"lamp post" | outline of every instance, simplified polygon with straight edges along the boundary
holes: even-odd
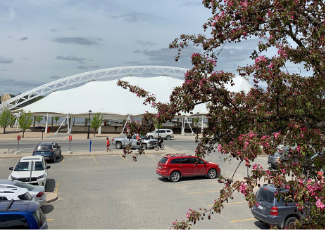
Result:
[[[90,125],[90,115],[92,111],[90,110],[89,109],[89,114],[88,127],[88,132],[87,139],[89,139]]]
[[[199,116],[199,112],[197,112],[197,130],[196,128],[197,138],[195,139],[198,139],[198,130]]]

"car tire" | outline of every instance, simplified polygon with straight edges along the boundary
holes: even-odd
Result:
[[[153,136],[150,136],[147,138],[152,139],[153,139]]]
[[[166,140],[170,140],[172,138],[169,136],[170,135],[166,136]]]
[[[215,169],[210,169],[207,174],[207,176],[209,179],[213,179],[217,177],[217,170]]]
[[[170,180],[173,182],[178,182],[180,180],[181,176],[180,172],[176,171],[175,171],[171,173],[170,176]]]
[[[123,148],[122,147],[122,146],[121,142],[117,142],[116,144],[116,148],[119,149]]]
[[[55,154],[54,157],[52,161],[52,163],[55,163],[56,159],[56,158]]]
[[[298,218],[293,216],[290,217],[286,219],[288,220],[285,221],[284,228],[286,228],[286,227],[291,225],[295,225],[295,221],[299,219]]]
[[[142,148],[145,149],[147,149],[147,144],[142,144]]]

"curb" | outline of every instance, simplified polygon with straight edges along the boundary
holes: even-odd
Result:
[[[50,203],[58,199],[58,197],[55,193],[51,192],[45,192],[46,196],[46,203]]]

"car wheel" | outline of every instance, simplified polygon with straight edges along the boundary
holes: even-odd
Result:
[[[117,149],[121,149],[122,147],[122,146],[121,142],[117,142],[116,147]]]
[[[147,149],[147,144],[142,144],[142,148],[145,149]]]
[[[152,139],[153,139],[153,136],[150,136],[147,138]]]
[[[287,218],[287,220],[285,222],[285,226],[284,227],[290,226],[294,226],[295,225],[295,221],[298,220],[296,217],[291,217]]]
[[[166,136],[166,140],[170,140],[172,138],[170,136]]]
[[[217,173],[216,169],[210,169],[208,172],[207,176],[209,179],[213,179],[217,177]]]
[[[170,180],[173,182],[178,182],[179,181],[181,176],[180,172],[177,171],[173,171],[175,172],[172,172],[170,176]]]

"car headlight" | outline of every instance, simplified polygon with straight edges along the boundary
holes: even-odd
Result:
[[[17,180],[17,177],[15,177],[11,176],[11,180]]]
[[[45,174],[44,174],[40,176],[35,179],[40,179],[45,177]]]

